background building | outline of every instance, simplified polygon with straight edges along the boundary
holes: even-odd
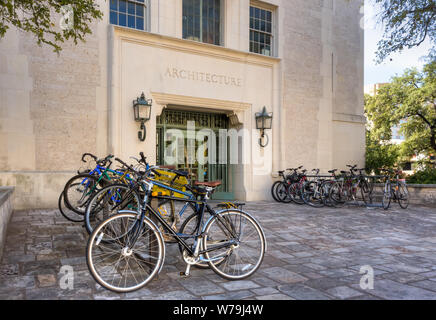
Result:
[[[365,85],[364,88],[364,93],[369,95],[374,96],[376,95],[378,90],[384,86],[388,84],[389,83],[375,83],[377,84],[373,84]]]
[[[143,150],[151,163],[159,161],[162,139],[167,130],[185,125],[186,120],[195,120],[198,128],[207,127],[215,129],[231,127],[229,116],[237,116],[241,128],[249,131],[244,140],[249,142],[242,153],[251,161],[247,164],[230,165],[194,169],[202,173],[202,179],[224,179],[225,184],[220,191],[223,196],[249,200],[269,199],[271,184],[278,170],[303,164],[308,170],[317,167],[322,169],[343,168],[349,163],[364,165],[365,141],[365,119],[363,113],[363,30],[360,26],[362,17],[359,1],[332,0],[318,1],[294,0],[173,0],[99,1],[101,8],[105,13],[103,20],[93,24],[93,33],[85,43],[77,45],[67,44],[59,56],[46,47],[38,47],[31,36],[11,29],[0,43],[0,185],[16,185],[16,208],[54,207],[65,182],[79,167],[81,153],[90,152],[103,156],[112,153],[125,159]],[[134,122],[132,103],[142,92],[153,101],[151,120],[146,123],[147,137],[143,143],[137,139],[138,123]],[[265,149],[258,145],[259,131],[255,129],[255,114],[265,107],[274,114],[272,130],[267,132],[271,141]]]

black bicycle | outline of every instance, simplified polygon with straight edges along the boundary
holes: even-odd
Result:
[[[298,171],[304,167],[302,166],[296,168],[289,168],[283,171],[279,171],[278,173],[282,180],[274,182],[271,188],[271,193],[274,200],[278,202],[289,203],[293,201],[292,197],[289,196],[288,190],[289,186],[298,180]]]
[[[222,182],[196,182],[190,191],[195,195],[196,199],[186,199],[170,196],[161,197],[169,200],[195,203],[196,213],[198,217],[195,232],[187,234],[178,233],[171,227],[160,213],[151,206],[152,196],[152,190],[154,186],[165,187],[152,179],[154,169],[152,168],[144,172],[137,172],[138,180],[144,191],[139,212],[132,210],[122,210],[117,214],[110,216],[95,227],[89,238],[87,246],[87,263],[91,274],[98,283],[109,290],[117,292],[128,292],[140,289],[148,283],[162,268],[165,257],[165,244],[159,225],[174,238],[181,248],[183,259],[187,266],[183,276],[189,276],[191,266],[206,262],[213,271],[222,277],[231,280],[239,280],[251,276],[260,266],[263,260],[266,249],[266,242],[264,233],[258,222],[249,214],[239,209],[231,208],[216,211],[207,203],[211,195]],[[211,216],[207,219],[203,219],[206,212]],[[131,171],[136,170],[124,163]]]

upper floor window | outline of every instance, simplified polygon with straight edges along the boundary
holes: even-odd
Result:
[[[221,45],[221,32],[222,10],[222,0],[183,0],[183,38],[217,45]]]
[[[250,6],[250,52],[252,52],[269,56],[272,56],[273,42],[273,12],[270,10],[262,8],[255,6]]]
[[[145,20],[146,4],[146,0],[110,0],[110,23],[113,24],[141,30],[145,30]]]

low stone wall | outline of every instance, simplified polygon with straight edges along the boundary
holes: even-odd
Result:
[[[73,171],[63,172],[27,172],[23,173],[15,172],[0,172],[0,185],[5,186],[11,186],[15,187],[13,206],[15,210],[38,209],[52,209],[57,208],[59,196],[68,180],[78,173]]]
[[[6,239],[7,227],[11,217],[13,209],[13,197],[14,187],[0,187],[0,261],[2,256],[3,251],[3,247]]]
[[[410,196],[410,203],[417,204],[432,205],[436,205],[436,184],[428,185],[413,184],[409,184],[407,185]]]
[[[436,184],[427,185],[425,184],[406,184],[409,192],[409,204],[419,204],[423,205],[436,206]],[[383,194],[383,188],[384,184],[380,183],[376,183],[374,189],[373,195],[377,196],[376,197],[376,201],[382,202],[381,201]]]

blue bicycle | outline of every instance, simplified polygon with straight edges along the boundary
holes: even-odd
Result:
[[[87,156],[91,158],[95,163],[95,167],[93,169],[78,171],[78,175],[71,178],[66,184],[60,195],[58,203],[60,211],[66,219],[75,222],[84,222],[84,215],[87,204],[91,196],[103,187],[115,182],[128,184],[133,182],[128,172],[119,170],[114,170],[110,169],[112,162],[113,155],[109,155],[103,159],[97,159],[97,157],[89,153],[82,154],[82,162],[89,163],[86,159]]]

